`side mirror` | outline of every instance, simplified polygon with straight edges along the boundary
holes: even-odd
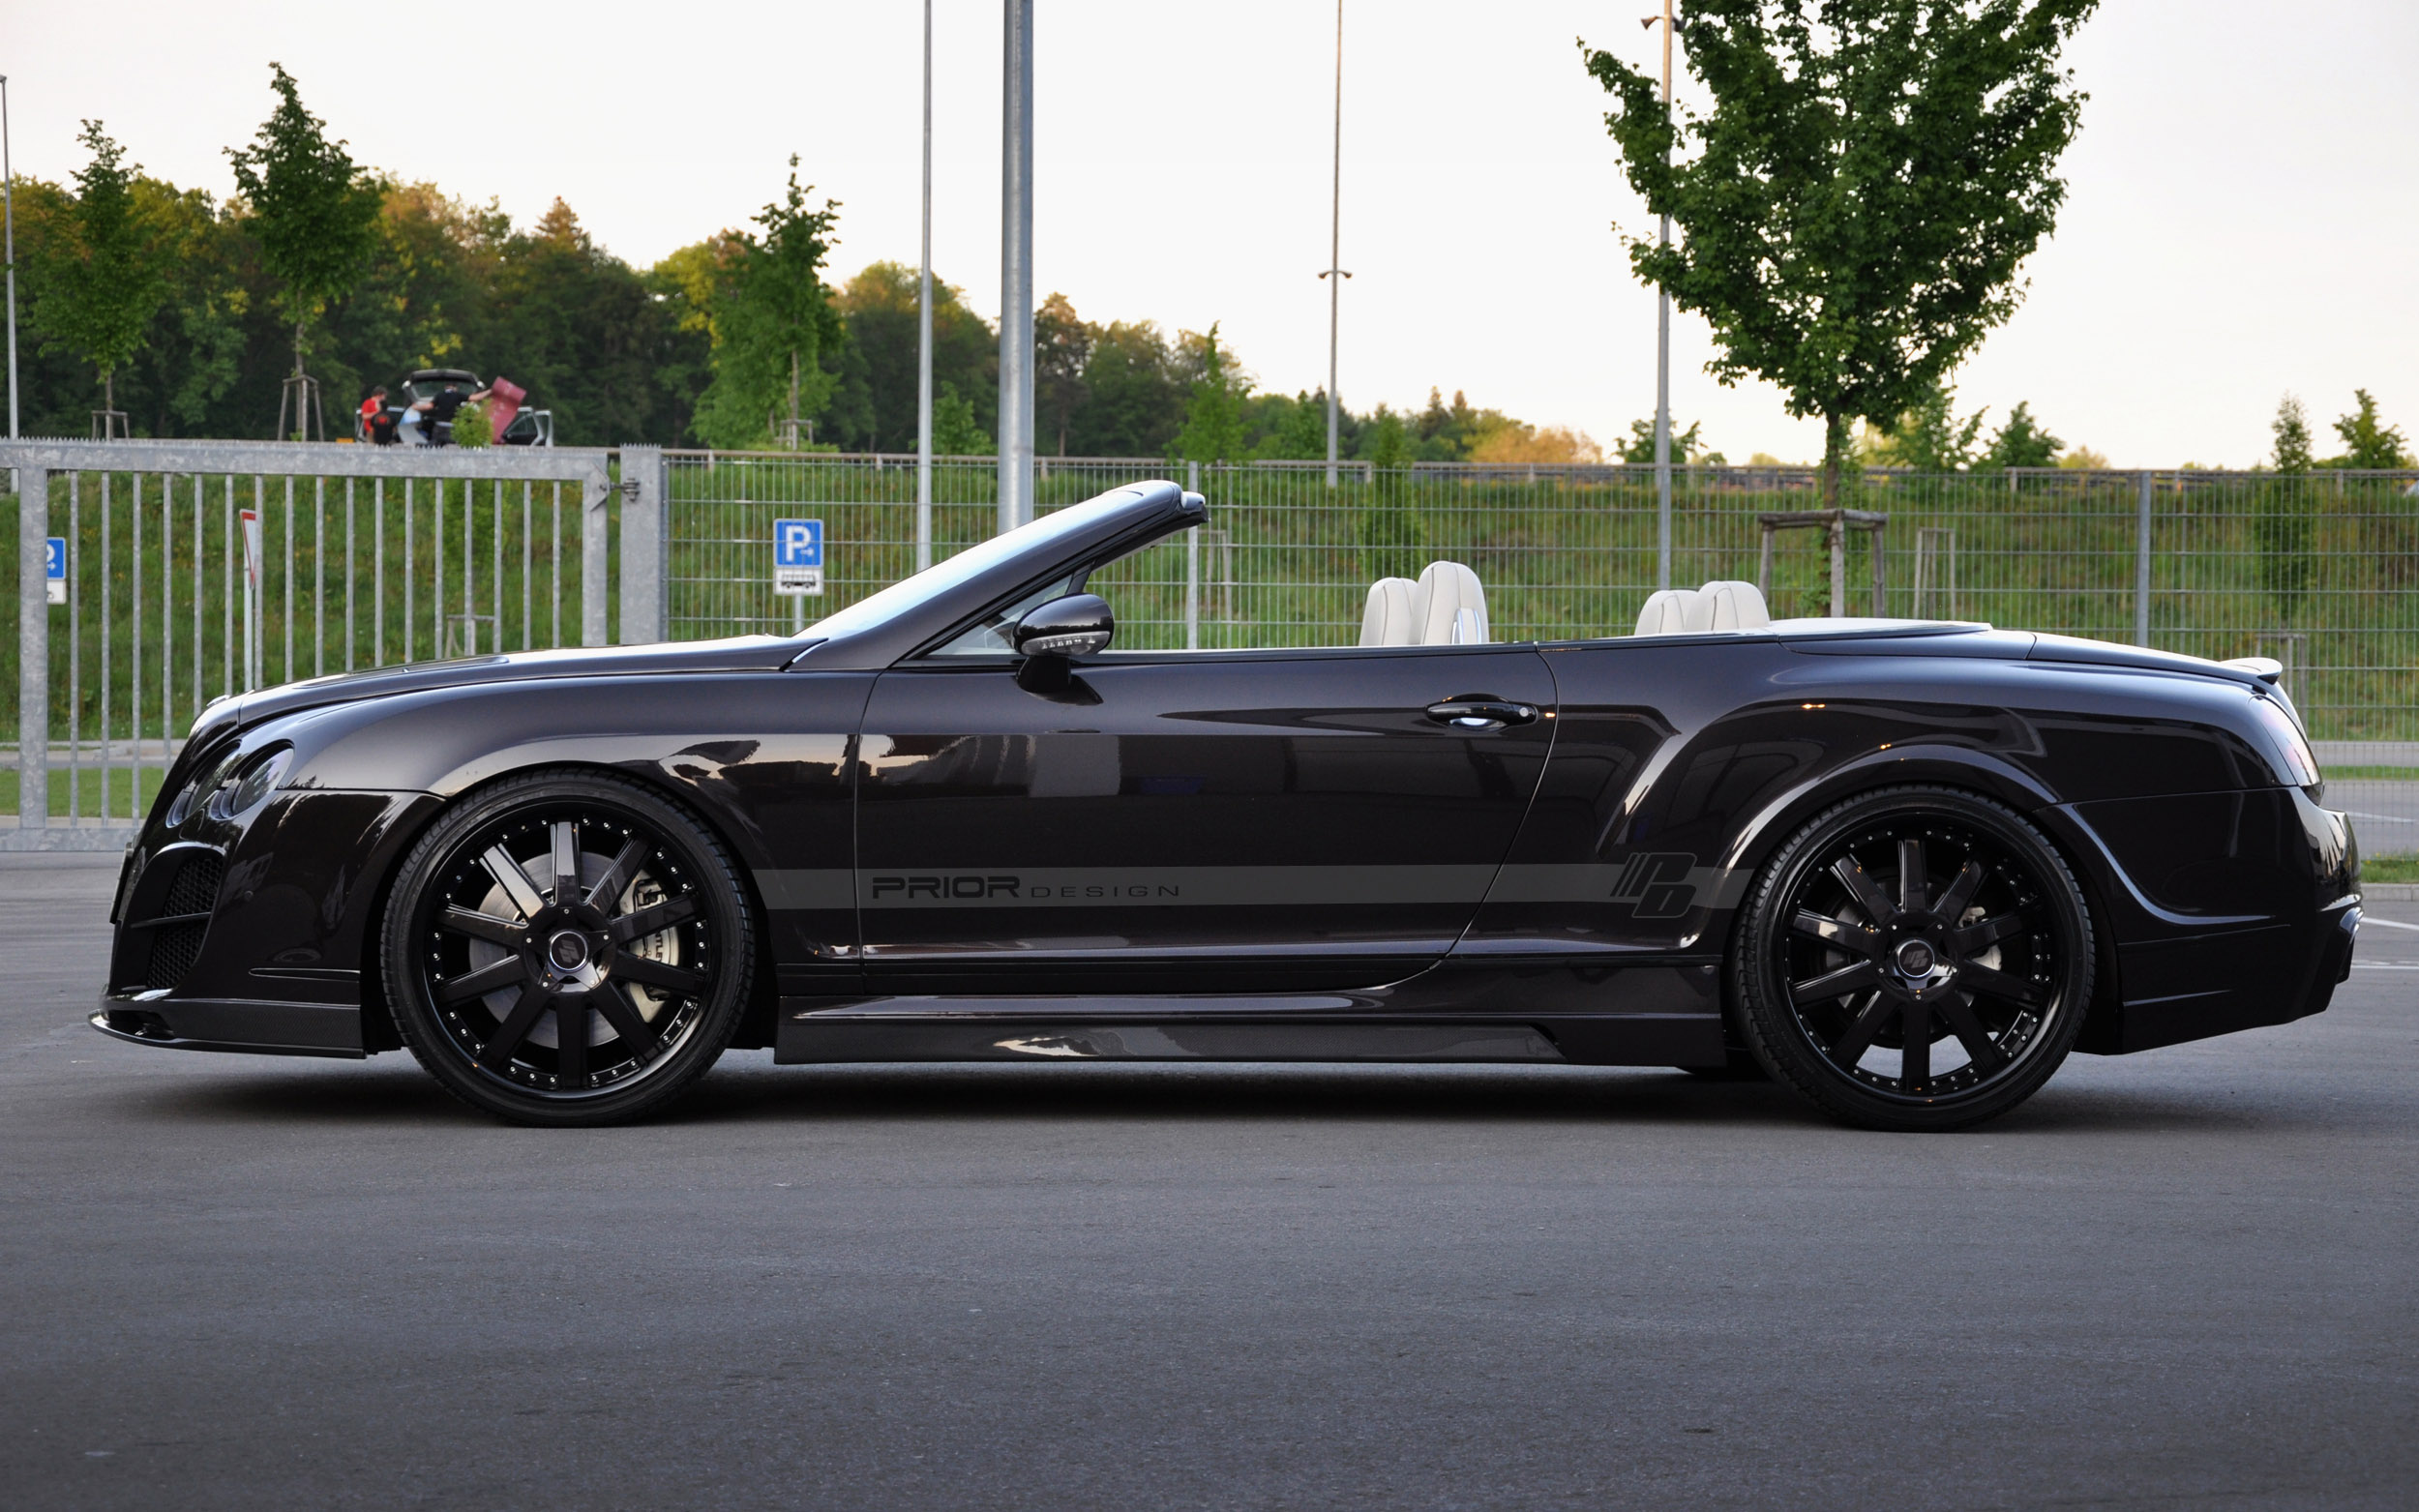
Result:
[[[1026,657],[1073,657],[1092,654],[1109,647],[1114,636],[1114,619],[1109,606],[1101,597],[1090,593],[1067,596],[1037,606],[1019,620],[1010,637],[1015,652]]]

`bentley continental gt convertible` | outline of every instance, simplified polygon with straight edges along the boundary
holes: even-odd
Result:
[[[2037,1090],[2070,1052],[2123,1053],[2316,1014],[2347,973],[2360,914],[2357,852],[2271,663],[2229,663],[1959,622],[1770,619],[1751,584],[1656,594],[1626,637],[1492,643],[1482,582],[1459,563],[1372,585],[1358,646],[1181,651],[1114,649],[1120,560],[1206,519],[1203,498],[1163,483],[1123,488],[969,549],[791,637],[499,656],[323,678],[223,699],[201,715],[124,866],[100,1030],[146,1046],[354,1057],[406,1048],[450,1092],[495,1115],[533,1124],[598,1125],[661,1110],[735,1044],[794,1063],[1105,1058],[1657,1065],[1776,1080],[1834,1117],[1885,1130],[1944,1130],[2000,1114]]]

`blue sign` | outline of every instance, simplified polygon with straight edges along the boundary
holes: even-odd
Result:
[[[66,542],[64,538],[53,537],[46,540],[46,578],[52,581],[64,581],[66,577]]]
[[[819,519],[780,519],[775,522],[775,565],[777,569],[795,568],[821,568],[823,564],[823,522]]]

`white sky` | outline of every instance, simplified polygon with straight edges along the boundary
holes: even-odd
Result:
[[[916,255],[920,7],[906,0],[695,5],[513,0],[493,8],[489,55],[467,58],[469,9],[230,0],[208,6],[120,0],[105,11],[8,0],[0,44],[18,172],[62,179],[78,164],[77,119],[97,115],[151,173],[226,193],[225,145],[247,141],[270,106],[266,60],[278,58],[361,161],[531,220],[560,193],[606,247],[639,264],[748,216],[776,193],[793,149],[809,181],[844,204],[838,271]],[[2253,463],[2281,393],[2298,391],[2323,423],[2367,386],[2406,432],[2419,435],[2419,12],[2409,0],[2112,0],[2071,53],[2089,104],[2059,235],[2029,263],[2030,298],[1960,375],[1963,406],[2029,400],[2055,432],[2129,465]],[[1655,304],[1630,279],[1610,224],[1650,225],[1625,189],[1573,38],[1650,61],[1649,1],[1520,0],[1479,8],[1435,0],[1348,0],[1345,47],[1343,393],[1353,404],[1419,405],[1432,383],[1536,422],[1576,425],[1608,441],[1653,408]],[[1221,328],[1264,387],[1293,391],[1325,381],[1333,8],[1322,0],[1223,0],[1217,5],[1037,0],[1036,286],[1065,291],[1085,315]],[[936,266],[988,314],[998,310],[1000,7],[990,0],[937,0]],[[1788,418],[1771,389],[1722,390],[1703,374],[1704,328],[1676,318],[1673,407],[1731,457],[1817,455],[1819,429]]]

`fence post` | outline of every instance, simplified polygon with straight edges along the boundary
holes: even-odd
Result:
[[[582,645],[602,647],[611,643],[608,608],[609,530],[608,504],[616,489],[602,462],[584,481],[581,522],[582,544]]]
[[[2137,473],[2136,549],[2135,583],[2135,644],[2146,647],[2151,644],[2150,625],[2153,476],[2147,469]]]
[[[19,748],[19,828],[46,829],[49,720],[48,673],[47,556],[47,469],[37,466],[18,467],[20,530],[18,744]]]
[[[1186,650],[1197,650],[1199,645],[1199,526],[1188,528],[1186,535],[1184,620]],[[1187,466],[1187,489],[1196,493],[1200,492],[1200,471],[1198,461],[1188,461]]]
[[[621,523],[620,594],[620,644],[650,643],[666,639],[668,612],[667,550],[668,521],[665,501],[665,464],[661,446],[629,444],[619,450],[624,489]]]

